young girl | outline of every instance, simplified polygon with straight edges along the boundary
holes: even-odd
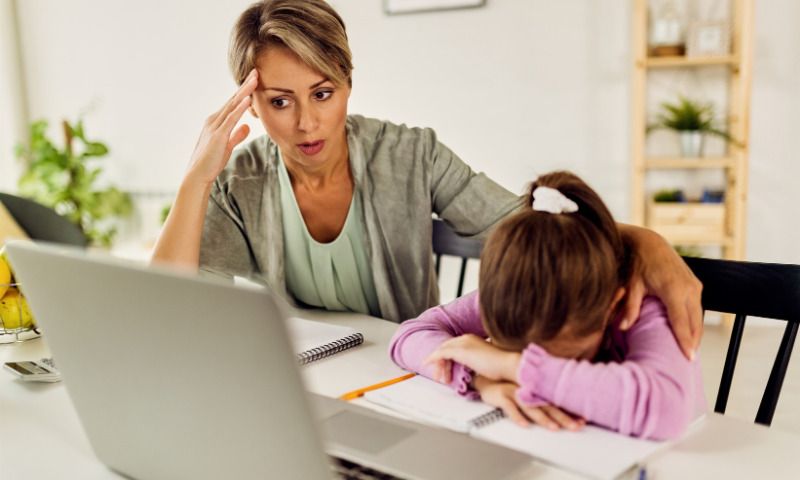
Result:
[[[497,227],[485,245],[481,260],[479,290],[447,305],[431,308],[415,319],[404,321],[391,341],[390,354],[399,366],[452,386],[458,393],[502,408],[508,417],[525,426],[530,421],[552,429],[578,429],[587,421],[628,435],[657,439],[674,438],[683,432],[690,421],[705,407],[699,363],[685,358],[671,331],[663,304],[655,297],[645,297],[638,320],[627,332],[620,329],[617,309],[625,295],[632,264],[612,216],[597,194],[578,177],[564,171],[542,176],[532,184],[528,195],[532,208],[512,216]]]

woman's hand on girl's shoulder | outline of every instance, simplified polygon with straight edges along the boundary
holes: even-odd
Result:
[[[224,168],[230,158],[233,149],[247,137],[249,133],[248,125],[242,125],[234,131],[234,129],[244,113],[250,106],[252,101],[251,96],[258,84],[258,77],[257,70],[253,69],[234,95],[216,112],[209,116],[206,120],[191,158],[186,179],[205,185],[210,185]]]
[[[634,250],[634,265],[620,327],[625,330],[629,328],[638,320],[643,298],[649,293],[655,295],[665,304],[673,333],[685,356],[691,360],[699,345],[703,329],[703,319],[701,302],[702,285],[682,259],[668,243],[655,232],[639,227],[620,225],[620,230],[628,243]]]
[[[443,342],[438,348],[427,357],[424,363],[433,364],[436,371],[441,372],[447,372],[449,382],[449,372],[451,368],[447,362],[457,362],[467,367],[480,375],[493,380],[503,380],[515,382],[521,354],[517,352],[503,350],[474,334],[465,334]]]
[[[501,409],[506,417],[521,426],[526,427],[533,423],[553,431],[563,429],[575,431],[581,429],[586,423],[584,419],[572,415],[553,405],[545,405],[532,407],[520,405],[517,400],[515,395],[518,385],[512,382],[492,380],[477,374],[473,382],[473,386],[480,395],[483,402]]]

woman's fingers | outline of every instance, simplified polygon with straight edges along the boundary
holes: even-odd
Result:
[[[239,103],[234,110],[231,111],[221,126],[222,130],[229,133],[235,126],[239,121],[244,113],[249,107],[251,105],[251,101],[250,97],[244,97]]]
[[[236,146],[246,139],[250,131],[250,127],[245,124],[240,126],[232,133],[228,142],[227,150],[228,156]]]
[[[253,69],[236,92],[223,106],[215,115],[211,123],[214,128],[219,127],[222,123],[226,121],[230,113],[240,105],[243,99],[250,96],[258,85],[257,78],[257,71]]]
[[[627,297],[623,309],[623,317],[619,327],[623,330],[627,330],[633,325],[638,318],[640,311],[642,302],[646,292],[646,288],[643,278],[636,273],[629,285]]]

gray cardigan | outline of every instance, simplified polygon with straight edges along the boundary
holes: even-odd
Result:
[[[408,127],[354,115],[347,118],[347,137],[352,173],[356,187],[363,193],[363,222],[367,237],[365,241],[382,317],[397,322],[417,316],[426,309],[438,303],[438,290],[432,257],[432,213],[436,213],[462,235],[484,237],[497,222],[522,205],[522,199],[503,188],[481,173],[476,174],[451,151],[436,140],[434,130]],[[205,219],[200,252],[200,268],[204,271],[227,276],[244,276],[265,284],[285,295],[283,235],[277,164],[277,145],[264,135],[236,150],[230,162],[214,183]]]

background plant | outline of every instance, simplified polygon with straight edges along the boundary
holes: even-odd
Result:
[[[648,126],[648,132],[656,129],[665,128],[680,132],[689,131],[699,131],[715,135],[735,144],[739,144],[727,132],[715,126],[713,108],[711,104],[700,103],[680,95],[676,103],[665,102],[661,103],[661,111],[657,114],[656,123]]]
[[[127,216],[132,212],[132,201],[128,194],[112,186],[101,188],[96,185],[103,169],[96,163],[109,152],[108,147],[102,142],[89,140],[85,134],[82,119],[73,125],[63,120],[64,148],[59,150],[47,136],[48,121],[40,120],[31,124],[29,141],[16,147],[16,156],[24,161],[26,168],[19,181],[20,194],[52,208],[60,214],[76,224],[94,245],[111,246],[117,231],[112,220]]]

